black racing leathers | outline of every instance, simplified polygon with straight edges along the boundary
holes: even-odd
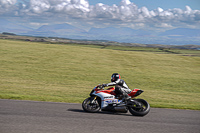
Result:
[[[131,91],[127,85],[124,80],[120,79],[117,80],[117,81],[106,84],[106,86],[115,86],[115,92],[118,96],[118,94],[126,95],[130,93]]]

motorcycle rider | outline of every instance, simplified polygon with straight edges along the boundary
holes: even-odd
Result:
[[[113,86],[115,86],[115,92],[117,96],[122,96],[122,98],[123,102],[127,102],[130,98],[128,95],[131,91],[127,85],[123,79],[122,81],[120,74],[116,73],[113,73],[111,77],[111,83],[103,84],[102,83],[102,87]]]

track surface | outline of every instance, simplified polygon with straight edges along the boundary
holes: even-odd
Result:
[[[143,117],[139,117],[133,116],[129,113],[125,114],[121,113],[110,113],[106,112],[92,113],[87,113],[82,110],[81,104],[58,103],[48,102],[21,101],[16,100],[0,100],[0,132],[3,133],[109,133],[132,133],[136,132],[141,133],[200,133],[200,111],[184,110],[164,109],[152,108],[149,114]]]

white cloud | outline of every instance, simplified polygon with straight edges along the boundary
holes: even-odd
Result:
[[[142,25],[142,27],[149,26],[162,27],[166,27],[190,25],[196,25],[196,27],[200,27],[200,10],[193,10],[188,6],[185,7],[185,9],[181,9],[177,8],[165,10],[159,7],[157,9],[149,11],[147,7],[138,8],[138,6],[128,0],[122,0],[119,5],[115,5],[109,6],[102,3],[99,3],[95,5],[89,5],[89,2],[86,0],[35,0],[25,1],[22,3],[18,2],[16,5],[17,0],[0,0],[0,16],[8,16],[12,17],[13,16],[21,18],[21,17],[25,18],[29,18],[29,20],[38,18],[37,19],[41,21],[46,21],[50,19],[53,21],[58,21],[69,22],[72,20],[79,19],[79,22],[84,23],[82,22],[91,23],[95,25],[99,25],[104,23],[107,25],[138,25]]]
[[[155,24],[155,27],[159,27],[168,28],[172,28],[172,26],[170,24],[166,23],[158,23],[160,24]]]
[[[13,5],[18,1],[16,0],[0,0],[0,5],[3,7],[8,7]]]
[[[15,7],[15,5],[17,1],[18,0],[0,0],[0,15],[5,13],[9,13],[13,11]]]

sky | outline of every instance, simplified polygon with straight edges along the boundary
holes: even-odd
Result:
[[[141,7],[145,6],[150,10],[156,9],[156,8],[160,7],[166,10],[167,9],[180,8],[184,9],[186,5],[190,6],[191,8],[196,10],[200,10],[200,0],[130,0],[130,2],[132,2],[136,4],[137,6],[141,8]],[[109,5],[118,4],[122,1],[120,0],[89,0],[89,2],[91,5],[95,5],[97,3],[103,3]]]
[[[88,30],[92,27],[100,28],[109,27],[129,27],[133,29],[147,29],[164,30],[178,28],[193,28],[200,29],[200,0],[0,0],[0,19],[4,19],[34,28],[37,28],[43,25],[57,24],[62,23],[67,23],[75,26],[81,28]]]

